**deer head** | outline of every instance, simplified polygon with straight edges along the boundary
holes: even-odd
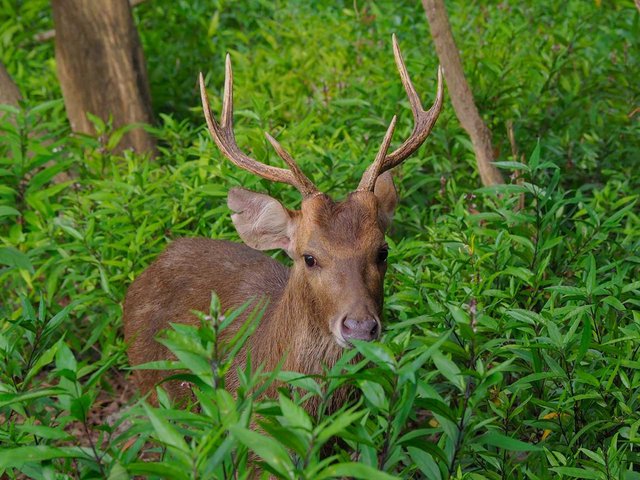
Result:
[[[337,202],[318,190],[293,159],[272,136],[266,133],[266,137],[282,160],[288,165],[288,169],[266,165],[247,156],[237,146],[233,129],[233,78],[230,57],[226,56],[224,94],[221,121],[217,123],[211,112],[202,74],[199,78],[204,113],[212,137],[223,154],[237,166],[269,180],[289,184],[297,188],[303,196],[301,210],[288,210],[277,200],[267,195],[239,188],[232,189],[228,196],[228,205],[233,212],[232,220],[242,240],[250,247],[261,250],[282,249],[293,259],[293,266],[289,282],[296,286],[300,307],[308,318],[313,318],[320,330],[333,335],[337,343],[344,347],[353,339],[372,340],[380,336],[383,299],[383,281],[387,266],[388,247],[384,235],[390,224],[397,201],[397,193],[389,170],[398,165],[417,150],[427,138],[441,110],[443,97],[442,74],[439,67],[436,98],[432,107],[425,112],[407,71],[394,34],[393,47],[396,64],[413,112],[414,127],[410,136],[392,153],[387,154],[396,123],[395,115],[391,121],[375,159],[365,172],[357,188],[345,200]]]

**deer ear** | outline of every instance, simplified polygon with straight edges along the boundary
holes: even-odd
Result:
[[[376,180],[374,192],[378,202],[378,215],[381,223],[385,231],[390,226],[396,206],[398,202],[398,197],[391,173],[388,171],[380,175]]]
[[[234,212],[231,217],[237,231],[244,242],[253,249],[264,250],[281,248],[290,253],[294,223],[291,213],[276,200],[267,195],[240,188],[234,188],[229,191],[227,203],[230,209]]]

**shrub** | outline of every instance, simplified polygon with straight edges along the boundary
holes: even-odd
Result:
[[[176,325],[161,337],[180,359],[171,365],[178,377],[196,383],[193,405],[174,405],[160,390],[158,407],[151,407],[131,388],[121,329],[121,302],[129,282],[174,238],[192,235],[236,240],[225,202],[226,190],[235,184],[267,192],[294,208],[299,200],[290,188],[266,183],[228,164],[216,150],[204,128],[194,80],[197,70],[207,71],[210,89],[221,86],[223,51],[230,50],[235,65],[238,142],[262,159],[270,155],[261,130],[276,133],[321,188],[339,197],[351,189],[374,154],[391,114],[400,113],[397,139],[408,133],[412,125],[387,38],[397,31],[409,69],[425,103],[433,93],[436,59],[428,50],[428,29],[418,2],[304,4],[297,2],[247,2],[243,15],[225,2],[145,2],[135,12],[148,60],[158,122],[150,128],[158,138],[160,154],[155,161],[130,152],[112,152],[121,132],[95,117],[96,137],[71,135],[55,79],[52,45],[33,41],[31,26],[51,28],[46,1],[3,2],[0,57],[24,91],[22,108],[2,107],[0,122],[0,471],[9,478],[125,478],[136,475],[158,478],[242,478],[256,464],[279,478],[625,478],[638,478],[640,371],[640,277],[637,154],[637,53],[632,47],[639,19],[632,3],[584,2],[485,5],[455,1],[448,9],[476,98],[493,130],[508,185],[476,189],[472,151],[447,105],[425,149],[398,171],[401,202],[389,240],[385,333],[381,343],[358,343],[335,368],[316,378],[301,377],[294,372],[265,372],[250,364],[235,398],[224,389],[222,377],[230,358],[214,348],[218,332],[234,314],[219,311],[215,301],[198,329]],[[310,397],[326,405],[332,392],[347,384],[356,393],[337,413],[325,409],[312,418],[301,408]],[[280,382],[279,396],[268,400],[257,395],[269,382]],[[508,120],[513,123],[518,153],[505,141]]]

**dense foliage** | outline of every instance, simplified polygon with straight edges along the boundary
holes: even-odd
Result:
[[[225,50],[234,61],[238,142],[260,158],[272,158],[261,131],[274,132],[321,188],[339,198],[353,188],[374,153],[393,113],[401,115],[396,138],[409,134],[412,118],[391,55],[390,34],[397,32],[412,77],[426,104],[433,98],[437,62],[420,2],[344,2],[149,0],[134,9],[152,84],[160,153],[156,159],[112,151],[120,133],[96,118],[96,137],[71,135],[56,77],[53,44],[34,40],[34,32],[53,27],[48,0],[0,0],[0,56],[26,97],[20,109],[2,107],[0,146],[0,473],[9,478],[211,478],[243,478],[255,457],[277,478],[538,478],[640,479],[640,174],[640,57],[640,17],[632,1],[448,2],[450,17],[479,108],[490,125],[508,185],[479,189],[472,150],[448,102],[426,146],[396,173],[402,200],[388,239],[391,247],[386,286],[386,329],[382,342],[356,345],[364,360],[351,366],[354,349],[322,379],[247,368],[237,398],[225,391],[220,381],[238,344],[217,345],[217,334],[234,316],[219,313],[215,298],[199,329],[176,326],[162,337],[180,359],[172,365],[197,384],[198,408],[178,408],[162,392],[157,409],[143,402],[129,384],[120,308],[127,286],[173,238],[196,235],[237,240],[224,198],[234,184],[268,192],[294,208],[300,201],[293,189],[261,181],[224,161],[206,132],[194,80],[203,70],[212,92],[220,92]],[[362,393],[338,412],[310,418],[300,406],[305,397],[318,396],[325,405],[332,391],[346,383]],[[279,378],[295,388],[282,389],[278,399],[257,399],[262,388]],[[512,125],[516,143],[510,145],[507,125]],[[212,94],[214,111],[221,104]]]

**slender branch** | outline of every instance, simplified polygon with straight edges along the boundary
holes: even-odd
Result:
[[[470,88],[464,74],[461,58],[454,39],[443,0],[422,0],[423,6],[429,23],[434,44],[441,64],[444,70],[444,75],[455,112],[462,126],[471,138],[475,152],[479,173],[484,185],[504,184],[503,176],[493,164],[494,156],[491,138],[491,132],[482,119],[477,108]]]
[[[102,460],[103,456],[99,455],[96,449],[95,443],[91,437],[91,433],[87,424],[87,419],[85,414],[83,414],[82,425],[86,434],[95,460],[98,465],[101,474],[103,478],[106,478],[106,472]]]

